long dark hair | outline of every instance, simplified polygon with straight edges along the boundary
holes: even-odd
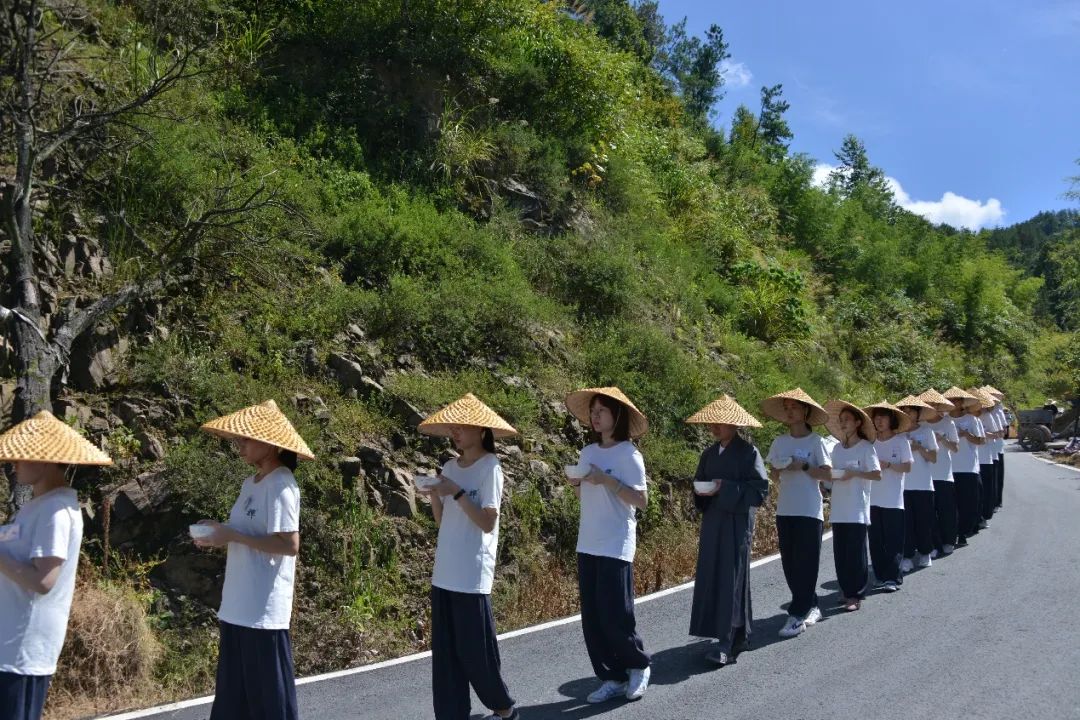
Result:
[[[495,440],[493,430],[490,428],[484,428],[482,435],[482,448],[489,453],[495,454]]]
[[[591,400],[589,406],[590,412],[594,404],[599,403],[610,411],[614,419],[614,426],[612,432],[612,439],[622,442],[630,440],[630,413],[628,408],[618,400],[602,394],[595,394]],[[590,422],[590,435],[593,442],[598,442],[602,441],[602,435],[591,428]]]
[[[298,456],[296,452],[289,450],[282,449],[279,453],[278,456],[279,461],[292,472],[296,471],[298,464]]]

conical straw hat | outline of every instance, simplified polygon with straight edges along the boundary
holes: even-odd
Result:
[[[863,433],[870,442],[874,442],[877,437],[876,429],[869,414],[856,405],[842,400],[831,400],[826,403],[825,408],[829,415],[826,425],[827,430],[837,439],[842,441],[843,437],[839,422],[842,411],[846,409],[852,411],[863,420],[862,429]]]
[[[443,437],[449,436],[452,427],[464,425],[491,429],[494,436],[501,438],[517,434],[517,430],[470,392],[464,396],[429,416],[419,424],[418,429],[421,433]]]
[[[997,403],[995,398],[980,388],[969,388],[968,392],[977,398],[982,409],[992,409]]]
[[[761,423],[744,409],[732,398],[725,394],[704,407],[685,420],[687,424],[726,424],[736,426],[757,428],[761,427]]]
[[[863,408],[871,417],[874,415],[874,410],[885,410],[897,416],[900,420],[899,426],[895,432],[900,433],[909,431],[914,428],[915,422],[904,412],[899,408],[885,401]]]
[[[21,461],[53,463],[71,465],[109,466],[113,464],[109,456],[85,439],[75,430],[58,419],[47,411],[42,411],[33,417],[22,422],[0,435],[0,461],[9,462]]]
[[[951,411],[954,407],[952,401],[937,391],[931,388],[918,396],[919,399],[929,404],[939,411]]]
[[[899,408],[911,407],[934,410],[935,408],[930,404],[916,396],[912,395],[909,395],[894,404]]]
[[[995,397],[999,399],[1004,399],[1005,396],[1003,392],[997,389],[991,385],[986,385],[980,388]]]
[[[572,392],[565,397],[565,404],[570,413],[580,422],[587,427],[591,428],[590,407],[593,397],[597,395],[603,395],[616,400],[628,408],[630,415],[629,419],[630,433],[631,437],[635,439],[645,435],[648,429],[648,421],[646,417],[618,387],[602,387],[584,389]]]
[[[979,399],[970,393],[963,390],[954,385],[943,393],[944,397],[955,403],[959,401],[965,410],[969,410],[980,405]]]
[[[762,412],[771,418],[781,423],[785,422],[783,403],[785,399],[797,400],[811,407],[811,411],[807,419],[807,423],[812,426],[825,424],[829,418],[828,412],[799,387],[795,389],[774,395],[762,401],[761,406]]]
[[[295,452],[298,457],[311,461],[315,457],[307,444],[272,399],[263,403],[245,408],[232,414],[217,418],[202,425],[203,430],[220,437],[253,439],[276,447]]]

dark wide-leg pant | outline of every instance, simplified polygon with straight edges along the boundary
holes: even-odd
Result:
[[[292,649],[288,630],[256,629],[220,622],[220,637],[215,696],[209,720],[297,720],[299,716],[296,697]]]
[[[39,720],[42,715],[48,689],[52,676],[23,675],[9,672],[0,672],[0,720]]]
[[[788,610],[790,616],[804,619],[811,609],[818,606],[818,598],[816,592],[822,542],[823,521],[816,518],[801,516],[776,516],[776,522],[782,566],[789,589],[792,595]]]
[[[936,514],[934,504],[934,492],[921,490],[904,490],[904,496],[905,536],[904,557],[910,559],[914,558],[916,551],[923,555],[928,555],[934,546],[933,538],[936,521]]]
[[[836,575],[843,597],[850,599],[861,599],[864,595],[869,579],[867,548],[867,525],[860,523],[835,523],[831,526],[833,533],[833,550]]]
[[[900,568],[904,546],[905,529],[904,510],[900,509],[870,506],[871,522],[868,533],[871,560],[875,576],[878,582],[891,582],[902,583]]]
[[[629,670],[650,667],[650,655],[645,652],[643,642],[637,633],[634,612],[634,587],[632,563],[615,558],[578,553],[578,577],[583,631],[586,647],[596,676],[602,680],[627,681]]]
[[[957,542],[958,522],[958,515],[955,482],[934,480],[935,491],[934,495],[936,515],[935,544],[939,552],[943,551],[945,545],[955,546]]]

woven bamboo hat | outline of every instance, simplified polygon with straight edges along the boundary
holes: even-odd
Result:
[[[899,408],[912,407],[921,409],[925,409],[936,410],[932,405],[916,396],[912,395],[908,395],[894,404]]]
[[[944,396],[955,404],[960,403],[965,410],[970,410],[980,405],[979,399],[970,393],[963,390],[954,385],[943,393]]]
[[[570,413],[580,422],[587,427],[591,428],[590,409],[593,397],[600,394],[613,399],[626,406],[630,414],[629,418],[630,436],[635,439],[645,435],[648,429],[648,421],[646,417],[618,387],[601,387],[584,389],[572,392],[565,397],[565,404]]]
[[[263,403],[245,408],[236,412],[208,422],[201,426],[203,430],[217,436],[229,439],[240,438],[251,439],[294,452],[300,458],[314,461],[314,455],[307,444],[272,399]]]
[[[37,415],[18,424],[0,436],[0,461],[7,462],[23,461],[32,462],[43,462],[72,465],[108,466],[114,464],[109,456],[80,435],[76,430],[59,420],[48,411],[41,411]]]
[[[517,430],[484,403],[470,392],[464,396],[429,416],[419,424],[418,429],[421,433],[443,437],[449,436],[452,427],[463,425],[490,429],[495,437],[507,437],[517,434]]]
[[[982,389],[980,388],[969,388],[968,392],[976,397],[982,409],[992,409],[997,404],[997,400],[991,395]]]
[[[704,407],[685,420],[687,424],[726,424],[741,427],[761,428],[761,423],[743,408],[732,398],[725,394]]]
[[[843,435],[840,428],[840,415],[845,410],[849,410],[862,419],[862,432],[871,443],[877,439],[877,434],[872,419],[868,413],[856,405],[842,400],[831,400],[826,403],[825,408],[829,415],[826,425],[827,430],[838,440],[843,440]]]
[[[875,410],[884,410],[889,412],[899,418],[899,426],[895,432],[901,433],[909,431],[914,428],[915,424],[913,420],[904,412],[898,407],[885,401],[863,408],[872,418]]]
[[[931,388],[922,393],[918,398],[932,406],[940,412],[951,411],[954,407],[952,401],[937,391]]]
[[[1004,393],[991,385],[984,385],[981,389],[1000,400],[1005,398]]]
[[[761,411],[771,418],[781,423],[785,422],[783,403],[785,399],[795,400],[801,402],[810,407],[811,411],[807,419],[807,423],[812,426],[826,424],[829,418],[829,413],[804,391],[799,388],[774,395],[761,402]]]

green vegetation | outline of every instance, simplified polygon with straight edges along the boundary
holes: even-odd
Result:
[[[708,113],[724,90],[716,67],[728,52],[719,27],[698,39],[659,17],[655,3],[502,0],[201,2],[112,4],[92,2],[100,20],[92,46],[111,83],[129,83],[130,49],[140,42],[203,44],[200,74],[157,101],[128,150],[93,158],[103,186],[92,193],[73,181],[84,212],[126,219],[104,223],[101,238],[119,278],[146,272],[148,255],[138,239],[171,236],[178,219],[212,205],[224,178],[241,189],[267,188],[275,202],[245,217],[182,293],[163,299],[156,321],[170,333],[138,345],[116,394],[163,392],[190,400],[190,411],[169,427],[168,476],[185,518],[225,516],[244,470],[196,427],[209,417],[271,396],[288,409],[321,460],[303,468],[303,543],[295,635],[299,671],[308,672],[368,661],[425,643],[426,586],[435,535],[429,518],[392,518],[345,486],[336,463],[364,441],[401,434],[405,449],[437,454],[395,416],[392,400],[401,397],[427,412],[471,389],[522,430],[524,456],[558,466],[576,452],[552,403],[575,386],[618,383],[650,418],[653,430],[642,444],[654,489],[641,527],[647,582],[670,582],[692,554],[687,482],[704,439],[681,420],[720,392],[731,392],[751,411],[767,395],[799,384],[816,397],[873,401],[934,387],[991,382],[1023,405],[1080,388],[1080,233],[1077,212],[1046,213],[1013,228],[975,233],[934,225],[898,207],[863,142],[849,136],[837,153],[841,166],[825,189],[812,184],[813,159],[792,153],[781,85],[763,88],[760,109],[739,108],[730,129],[712,129]],[[576,502],[553,478],[531,473],[509,480],[495,605],[503,626],[536,618],[529,588],[551,579],[552,598],[565,597],[576,530]],[[206,689],[212,623],[206,608],[176,598],[169,611],[154,612],[152,627],[162,647],[155,675],[171,694]],[[306,360],[324,364],[349,324],[357,324],[383,365],[405,354],[415,363],[388,375],[383,396],[351,398]],[[332,417],[324,421],[290,403],[296,393],[323,398]],[[119,552],[146,559],[166,551],[168,543],[149,536]],[[777,428],[765,428],[754,439],[767,444]],[[116,436],[131,456],[134,436]]]

